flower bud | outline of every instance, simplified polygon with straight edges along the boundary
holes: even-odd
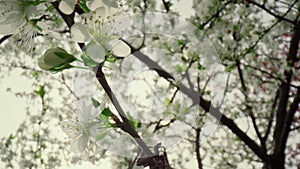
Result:
[[[56,72],[61,71],[65,69],[71,68],[73,66],[69,64],[77,59],[72,55],[68,53],[63,49],[58,47],[54,48],[52,48],[47,50],[44,54],[43,56],[38,59],[38,64],[41,69]]]

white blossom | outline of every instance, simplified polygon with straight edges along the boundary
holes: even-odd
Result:
[[[61,123],[61,127],[63,131],[67,134],[70,140],[71,144],[71,150],[76,153],[81,153],[86,154],[87,152],[88,146],[88,142],[91,138],[93,140],[91,137],[91,132],[92,128],[99,128],[97,127],[102,122],[96,119],[96,117],[100,111],[97,109],[93,108],[93,106],[80,103],[79,102],[80,108],[80,109],[77,113],[75,119],[74,119],[70,121],[64,121]]]
[[[74,24],[71,29],[71,35],[73,40],[77,42],[89,42],[86,49],[87,54],[93,59],[100,62],[104,59],[105,55],[108,51],[112,51],[113,54],[120,57],[125,57],[131,53],[130,47],[122,41],[118,40],[118,36],[115,35],[116,33],[115,27],[116,21],[120,18],[124,16],[122,12],[119,9],[110,7],[111,8],[100,7],[93,11],[89,13],[86,17],[86,24],[78,23]]]
[[[38,4],[34,4],[35,2],[34,1],[26,0],[0,0],[0,35],[8,35],[12,34],[17,35],[19,39],[20,37],[20,41],[19,45],[25,47],[30,51],[33,47],[32,41],[33,37],[38,33],[36,18],[37,19],[42,16],[44,9],[44,7],[42,3]]]

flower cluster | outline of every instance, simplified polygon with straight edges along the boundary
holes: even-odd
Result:
[[[112,6],[107,6],[102,3],[93,4],[90,13],[85,16],[84,22],[80,23],[75,23],[71,28],[71,34],[73,41],[83,43],[87,42],[86,50],[86,54],[91,57],[94,61],[99,62],[103,61],[107,53],[110,53],[114,55],[119,57],[123,57],[127,56],[131,53],[131,49],[127,44],[120,40],[116,33],[116,29],[115,25],[118,19],[124,17],[124,13],[119,10],[119,9]]]

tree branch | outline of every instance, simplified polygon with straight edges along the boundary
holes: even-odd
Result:
[[[114,106],[119,114],[123,122],[123,126],[120,128],[132,136],[139,145],[143,151],[144,154],[148,156],[146,157],[150,157],[154,155],[143,140],[141,138],[132,126],[125,113],[115,96],[112,91],[109,85],[106,80],[105,76],[102,70],[102,67],[97,68],[97,66],[94,70],[96,73],[96,77],[98,81],[101,85],[112,102]]]
[[[276,124],[274,132],[275,149],[274,150],[274,158],[276,161],[280,161],[284,165],[284,161],[285,155],[284,156],[285,145],[290,128],[290,124],[286,124],[284,123],[289,122],[289,119],[294,115],[293,112],[289,112],[289,116],[287,116],[287,110],[290,88],[290,84],[292,79],[293,73],[292,68],[291,68],[295,63],[297,60],[297,55],[299,46],[300,34],[300,23],[297,23],[295,26],[293,35],[290,44],[290,46],[288,54],[286,61],[290,68],[285,70],[284,73],[286,80],[286,82],[285,82],[280,85],[279,104],[276,114]],[[297,96],[296,94],[295,100],[298,101]],[[299,93],[299,88],[298,91]]]
[[[200,148],[200,136],[201,128],[197,128],[196,131],[196,135],[195,148],[197,160],[198,165],[198,169],[203,169],[202,158],[201,159]]]
[[[120,105],[118,101],[114,95],[108,83],[107,82],[101,66],[99,67],[94,67],[94,72],[96,73],[96,77],[98,81],[101,85],[112,102],[119,114],[123,122],[122,125],[124,126],[119,126],[120,128],[134,138],[135,140],[143,151],[143,154],[147,156],[147,157],[151,157],[154,155],[147,145],[146,144],[141,138],[131,124]],[[75,12],[69,15],[66,15],[59,10],[57,1],[53,2],[52,3],[52,4],[62,17],[63,19],[66,23],[69,28],[74,24],[74,20]],[[84,45],[85,44],[81,43],[77,44],[83,49]]]
[[[247,0],[245,1],[256,6],[262,9],[271,15],[279,20],[282,20],[287,22],[293,25],[295,24],[295,22],[288,19],[283,16],[275,14],[275,13],[265,7],[265,6],[258,3],[253,0]],[[290,6],[292,6],[299,0],[297,0]]]
[[[4,36],[0,39],[0,45],[6,40],[12,36],[12,34]]]
[[[205,111],[209,113],[222,123],[222,124],[226,126],[245,143],[254,153],[266,163],[270,164],[270,159],[268,155],[263,151],[262,150],[260,146],[254,141],[244,132],[239,128],[233,120],[229,118],[212,105],[210,101],[205,100],[199,93],[192,90],[188,88],[183,84],[174,84],[172,80],[168,79],[165,79],[168,81],[172,84],[178,87],[179,87],[180,91],[191,99],[192,99],[194,105],[197,104],[201,106]],[[147,65],[150,69],[163,71],[169,74],[169,73],[164,70],[160,65],[152,60],[147,56],[141,52],[136,50],[135,48],[125,41],[124,42],[131,47],[132,55],[133,55],[142,62]],[[160,76],[164,78],[166,77]]]
[[[238,67],[238,72],[242,87],[242,88],[246,103],[246,109],[251,119],[252,123],[253,126],[256,134],[261,144],[263,150],[266,154],[266,149],[263,138],[258,128],[257,122],[256,121],[256,117],[254,115],[252,106],[248,104],[249,99],[248,96],[247,88],[243,74],[243,72],[240,65],[240,60],[237,60],[236,63],[237,69]]]

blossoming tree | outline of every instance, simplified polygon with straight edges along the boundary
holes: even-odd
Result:
[[[111,168],[147,168],[153,169],[188,168],[259,168],[270,169],[299,168],[300,151],[299,134],[300,111],[299,107],[300,97],[299,49],[300,32],[299,11],[300,5],[298,1],[277,1],[229,0],[225,1],[195,0],[190,8],[190,18],[184,18],[176,9],[177,1],[157,0],[115,0],[0,0],[1,68],[1,77],[7,76],[6,72],[21,71],[31,84],[33,91],[17,92],[10,88],[6,91],[15,92],[16,96],[27,98],[26,118],[17,131],[6,138],[1,138],[1,160],[7,168],[58,168],[65,163],[79,163],[89,161],[100,166],[104,159],[111,162]],[[60,130],[64,132],[68,141],[59,137]]]

